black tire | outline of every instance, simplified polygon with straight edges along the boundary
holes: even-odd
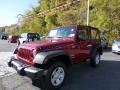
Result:
[[[24,40],[22,44],[26,43],[25,42]]]
[[[66,78],[66,66],[62,62],[57,62],[51,65],[51,66],[48,68],[48,71],[46,72],[46,74],[45,74],[45,84],[46,86],[45,87],[47,88],[45,90],[57,90],[60,89],[64,83],[64,82]],[[64,70],[64,78],[62,81],[59,85],[54,85],[52,84],[52,79],[54,75],[52,76],[53,73],[57,73],[55,72],[57,70],[58,67],[60,69],[60,68]],[[59,76],[59,81],[62,78]],[[58,79],[54,83],[56,82],[56,84]],[[60,72],[61,73],[61,72]],[[57,78],[58,78],[58,77]]]
[[[94,57],[90,59],[90,65],[93,67],[98,67],[100,65],[100,61],[101,57],[100,53],[97,51],[94,56]]]

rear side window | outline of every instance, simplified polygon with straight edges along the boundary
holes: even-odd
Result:
[[[89,32],[88,34],[89,31],[87,27],[83,27],[85,28],[81,28],[78,32],[78,39],[79,39],[82,40],[80,39],[85,40],[89,39]]]
[[[93,40],[98,39],[99,39],[99,34],[96,30],[92,29],[91,30],[91,39],[95,39]]]

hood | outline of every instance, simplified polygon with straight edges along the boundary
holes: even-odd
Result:
[[[62,49],[64,45],[68,44],[66,45],[68,45],[72,43],[73,41],[74,43],[74,39],[72,38],[47,38],[49,39],[39,40],[41,41],[36,41],[24,44],[23,44],[19,46],[25,47],[38,48],[39,48],[43,50],[50,50],[53,49],[51,50],[56,49]]]

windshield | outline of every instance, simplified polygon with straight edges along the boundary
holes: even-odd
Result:
[[[75,33],[75,28],[73,27],[61,27],[59,28],[58,28],[51,30],[48,36],[48,37],[57,38],[64,38],[62,37],[67,38],[74,37]]]

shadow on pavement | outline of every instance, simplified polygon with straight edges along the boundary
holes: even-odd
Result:
[[[87,64],[86,63],[80,64],[74,66],[68,70],[68,76],[65,82],[65,83],[61,89],[62,90],[120,90],[120,61],[113,61],[103,60],[105,61],[101,61],[101,63],[100,67],[96,68],[92,68]],[[40,87],[40,84],[37,83],[38,86],[36,87]]]
[[[106,48],[105,49],[104,47],[103,52],[112,52],[112,48],[110,47]]]

